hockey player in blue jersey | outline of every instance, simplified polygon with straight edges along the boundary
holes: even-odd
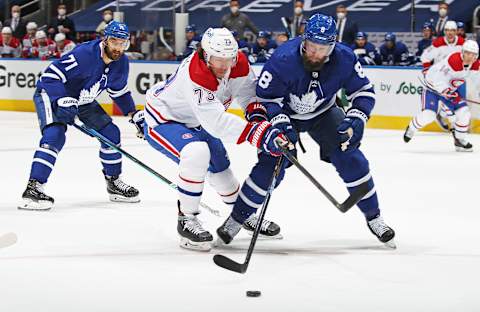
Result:
[[[381,55],[382,65],[387,65],[406,66],[411,64],[411,58],[407,46],[402,42],[396,40],[396,36],[393,32],[388,32],[385,36],[385,42],[381,46],[379,50]]]
[[[381,58],[376,48],[372,43],[368,42],[368,37],[367,33],[363,32],[357,32],[355,38],[355,42],[351,46],[351,48],[357,57],[361,65],[381,65]]]
[[[201,36],[197,34],[196,25],[192,24],[190,24],[185,28],[186,38],[186,45],[185,49],[182,54],[177,57],[177,60],[181,61],[182,60],[187,57],[195,51],[196,51],[201,41]]]
[[[374,87],[365,75],[360,64],[350,48],[343,45],[336,45],[336,24],[332,17],[316,13],[308,20],[304,35],[287,42],[277,49],[269,61],[265,64],[258,80],[256,90],[257,96],[265,101],[263,108],[259,107],[256,112],[249,112],[246,118],[267,119],[289,137],[292,144],[298,140],[297,133],[306,132],[320,147],[320,159],[334,166],[350,192],[355,191],[356,187],[363,183],[368,183],[370,190],[357,205],[364,215],[369,229],[380,241],[391,247],[395,246],[393,241],[395,234],[392,228],[387,225],[380,214],[379,204],[368,162],[365,156],[359,149],[365,126],[375,103]],[[261,152],[259,160],[242,186],[230,217],[216,231],[222,243],[229,243],[238,232],[243,222],[262,205],[276,161],[274,157]],[[346,113],[335,104],[336,94],[343,87],[346,91],[347,97],[353,106]]]
[[[129,69],[128,58],[123,54],[129,45],[129,34],[127,25],[113,21],[105,29],[105,39],[94,40],[83,44],[49,65],[45,70],[38,81],[33,100],[35,104],[42,135],[39,145],[34,154],[29,180],[27,187],[22,196],[23,201],[17,208],[31,210],[47,210],[53,207],[54,199],[44,193],[43,186],[47,181],[54,167],[58,155],[65,143],[65,133],[68,125],[72,125],[77,116],[85,125],[94,129],[116,144],[120,144],[120,130],[95,99],[103,90],[107,90],[110,96],[121,109],[124,114],[131,116],[131,122],[137,127],[137,135],[143,135],[143,111],[136,111],[134,103],[127,84]],[[138,202],[139,190],[125,183],[119,178],[122,167],[122,155],[102,143],[99,154],[110,200],[122,202]]]
[[[260,31],[257,38],[256,43],[252,45],[251,54],[249,57],[249,61],[251,64],[258,63],[265,63],[271,56],[277,47],[276,42],[271,39],[271,34],[266,31]]]

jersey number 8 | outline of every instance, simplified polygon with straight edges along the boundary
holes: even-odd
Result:
[[[259,77],[258,85],[263,89],[267,89],[269,85],[273,78],[272,74],[267,71],[263,71],[263,72],[260,78]]]

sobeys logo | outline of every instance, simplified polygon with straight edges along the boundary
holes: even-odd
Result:
[[[396,92],[396,94],[401,94],[399,93],[406,94],[411,94],[413,95],[420,94],[418,95],[422,94],[423,90],[423,87],[421,86],[416,86],[410,82],[407,84],[406,82],[402,82]]]

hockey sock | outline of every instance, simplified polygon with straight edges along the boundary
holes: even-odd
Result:
[[[99,157],[102,164],[104,174],[107,176],[118,176],[121,174],[122,166],[122,154],[106,145],[102,143],[99,153]],[[116,145],[120,146],[120,130],[114,123],[110,123],[98,132],[103,135]]]

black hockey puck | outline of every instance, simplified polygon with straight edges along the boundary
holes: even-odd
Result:
[[[247,297],[257,297],[261,296],[261,291],[255,290],[250,290],[246,292]]]

